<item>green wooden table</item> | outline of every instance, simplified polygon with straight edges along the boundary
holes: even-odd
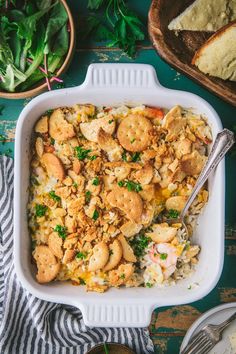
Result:
[[[153,314],[150,331],[155,344],[155,353],[161,354],[165,353],[178,354],[180,346],[187,329],[202,313],[215,306],[225,302],[236,301],[236,230],[235,213],[236,191],[234,183],[236,176],[236,157],[228,156],[226,159],[226,221],[225,244],[225,260],[224,269],[220,280],[216,287],[208,296],[201,300],[187,305],[162,308],[156,310]],[[77,47],[74,58],[68,71],[64,76],[64,80],[66,87],[75,86],[83,82],[89,64],[99,62],[119,62],[124,63],[128,62],[145,63],[152,64],[155,68],[161,84],[169,88],[186,90],[194,93],[204,98],[215,108],[222,120],[224,127],[231,128],[235,124],[236,118],[236,108],[226,103],[173,69],[159,58],[147,38],[138,49],[136,60],[129,60],[119,49],[115,48],[108,49],[103,45],[94,42],[86,43],[82,42],[78,34]],[[29,101],[28,99],[24,100],[8,100],[0,99],[0,105],[5,105],[0,118],[0,134],[6,135],[6,141],[4,144],[0,143],[0,152],[9,154],[13,157],[14,147],[14,135],[17,118],[23,108]],[[138,13],[144,24],[147,22],[147,15],[150,4],[150,0],[130,0],[130,4]],[[69,3],[72,8],[76,25],[79,27],[79,17],[86,15],[86,0],[70,0]]]

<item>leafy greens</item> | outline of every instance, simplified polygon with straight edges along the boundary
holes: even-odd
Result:
[[[44,78],[48,78],[52,77],[54,72],[59,68],[68,50],[69,44],[69,36],[67,26],[68,18],[67,13],[61,1],[57,0],[31,0],[27,1],[17,0],[8,2],[8,7],[4,6],[5,2],[0,0],[0,7],[1,11],[0,16],[0,89],[10,92],[21,91],[26,90]]]

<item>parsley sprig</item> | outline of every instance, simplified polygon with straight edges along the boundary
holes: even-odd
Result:
[[[67,233],[67,228],[64,226],[60,225],[56,225],[56,228],[55,226],[54,231],[56,231],[57,232],[59,237],[60,237],[64,240],[66,239]]]
[[[52,190],[52,191],[49,192],[49,197],[54,200],[54,201],[59,202],[61,201],[61,197],[60,197],[54,193],[56,192]]]
[[[142,186],[138,183],[132,181],[126,180],[124,181],[119,181],[118,184],[120,187],[125,187],[129,190],[127,191],[133,191],[137,192],[142,191]]]
[[[167,218],[173,219],[177,219],[179,216],[179,211],[178,211],[174,209],[171,209],[168,211]]]
[[[88,0],[88,8],[93,11],[99,11],[99,14],[90,14],[87,18],[86,25],[83,31],[83,37],[85,38],[90,34],[97,40],[107,41],[107,47],[112,47],[117,46],[126,53],[129,57],[134,58],[136,51],[136,47],[137,41],[142,41],[145,37],[143,30],[143,24],[134,12],[130,10],[128,6],[124,0]]]
[[[47,209],[48,209],[46,205],[38,204],[36,204],[35,207],[35,213],[37,217],[41,217],[45,216]]]
[[[141,234],[134,237],[130,242],[130,244],[134,251],[135,255],[139,258],[143,256],[145,252],[145,250],[151,240],[148,236],[147,238],[146,236]]]

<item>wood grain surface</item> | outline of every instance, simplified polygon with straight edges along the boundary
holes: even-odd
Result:
[[[236,192],[235,184],[236,174],[236,157],[229,155],[226,159],[226,207],[225,260],[224,269],[220,280],[215,289],[207,296],[203,299],[194,303],[171,307],[159,308],[154,311],[150,327],[150,332],[155,344],[155,353],[160,354],[179,354],[179,349],[184,336],[190,325],[203,313],[209,309],[222,303],[236,301],[236,221],[235,214]],[[90,63],[101,62],[131,62],[152,64],[155,68],[160,82],[163,86],[174,89],[185,90],[195,93],[207,100],[215,109],[220,116],[222,120],[224,127],[231,129],[234,124],[236,125],[236,108],[231,105],[226,103],[185,76],[172,68],[163,61],[152,47],[148,39],[139,46],[137,56],[134,61],[129,59],[117,48],[113,48],[107,49],[103,43],[98,43],[91,41],[81,42],[79,32],[77,32],[77,47],[74,58],[68,71],[63,77],[66,87],[79,85],[83,82],[87,68]],[[8,100],[0,98],[0,105],[4,106],[0,120],[0,134],[4,134],[8,140],[3,144],[0,143],[0,153],[8,152],[13,156],[14,146],[14,136],[17,119],[22,109],[29,101],[29,99],[21,100]],[[138,12],[145,26],[147,22],[147,16],[150,5],[150,0],[145,0],[139,1],[133,0],[129,0],[132,8]],[[86,16],[85,1],[73,0],[68,1],[72,11],[76,23],[78,27],[80,16]]]
[[[151,40],[159,55],[171,65],[202,85],[228,102],[236,106],[236,82],[212,77],[201,72],[199,69],[190,63],[197,49],[199,49],[211,35],[207,32],[193,31],[180,31],[177,36],[174,31],[170,31],[168,28],[170,21],[185,10],[194,0],[153,0],[149,13],[149,32]]]

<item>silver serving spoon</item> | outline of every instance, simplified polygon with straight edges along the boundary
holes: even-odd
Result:
[[[180,223],[185,229],[188,237],[189,236],[189,232],[187,227],[184,221],[187,211],[188,212],[189,208],[202,187],[207,180],[210,175],[224,157],[228,150],[232,147],[235,142],[234,133],[228,129],[224,129],[219,133],[218,133],[215,140],[207,160],[201,172],[191,193],[187,200],[185,205],[178,218],[164,220],[170,225]]]

